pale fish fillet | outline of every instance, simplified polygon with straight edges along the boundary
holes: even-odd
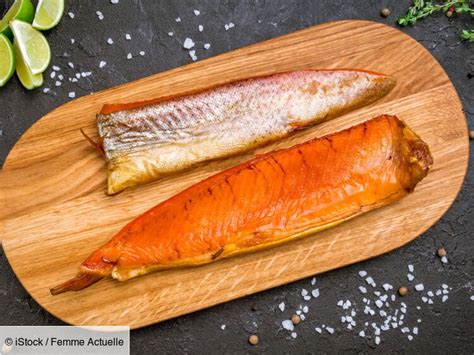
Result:
[[[386,95],[395,85],[395,80],[390,76],[362,70],[308,70],[277,74],[235,82],[186,96],[121,105],[105,105],[97,119],[99,135],[108,165],[108,194],[115,194],[126,188],[133,187],[188,168],[202,162],[234,155],[257,147],[286,136],[296,130],[317,124],[353,109],[366,105]]]

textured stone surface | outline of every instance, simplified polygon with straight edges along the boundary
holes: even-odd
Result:
[[[457,200],[442,220],[414,242],[387,255],[318,276],[316,286],[311,286],[307,279],[132,332],[132,353],[227,352],[323,352],[358,353],[373,350],[398,353],[472,353],[474,349],[474,302],[469,299],[474,293],[473,266],[474,190],[473,165],[471,160],[466,181]],[[61,87],[56,88],[47,71],[44,87],[52,89],[49,94],[42,93],[42,88],[29,93],[23,89],[16,78],[0,91],[0,164],[23,132],[41,116],[68,100],[68,92],[75,91],[76,97],[188,63],[192,60],[182,45],[186,36],[194,39],[197,58],[201,59],[327,21],[342,19],[363,18],[394,25],[396,17],[405,11],[411,1],[362,1],[328,0],[324,1],[256,0],[184,1],[121,0],[116,6],[105,0],[69,1],[66,8],[75,14],[74,20],[66,15],[60,25],[47,33],[53,52],[53,64],[60,66],[65,78]],[[474,25],[468,17],[448,20],[445,16],[437,16],[421,22],[414,28],[402,29],[425,45],[445,68],[461,96],[470,127],[474,128],[474,44],[460,43],[456,33],[462,28]],[[63,323],[40,308],[29,296],[17,280],[0,248],[0,325],[42,325]],[[403,326],[381,333],[381,344],[376,346],[372,322],[380,323],[380,317],[370,317],[363,313],[364,306],[358,286],[366,286],[374,310],[374,289],[358,276],[358,270],[365,270],[375,279],[378,291],[385,281],[395,286],[406,285],[410,291],[402,301],[408,305]],[[412,287],[422,281],[426,290],[437,290],[444,282],[451,287],[448,300],[443,303],[440,297],[434,297],[434,304],[426,304]],[[281,321],[290,318],[300,304],[308,304],[309,310],[306,319],[295,327],[296,339],[281,327]],[[344,311],[335,303],[349,299],[355,305],[357,326],[350,332],[340,321]],[[319,288],[321,296],[305,302],[301,295],[302,288],[309,290]],[[419,328],[419,334],[411,341],[399,330],[405,326]],[[448,253],[449,264],[442,264],[435,254],[438,246],[444,246]],[[66,79],[81,71],[92,71],[93,75],[79,80],[76,85]],[[314,328],[323,324],[333,327],[335,332],[318,334]],[[393,14],[385,20],[379,16],[379,10],[388,4]],[[259,334],[259,346],[253,347],[247,344],[248,335]],[[414,264],[415,282],[407,281],[408,264]],[[98,20],[95,10],[103,11],[104,21]],[[224,25],[233,22],[236,26],[225,32]],[[283,313],[277,307],[283,300],[286,306]],[[400,302],[399,298],[390,306],[393,311]],[[366,339],[356,335],[365,328]],[[99,69],[100,60],[108,63],[103,69]],[[210,50],[203,50],[204,43],[211,43]],[[112,38],[115,44],[107,45],[107,38]],[[126,32],[132,36],[131,42],[125,39]],[[132,53],[134,59],[126,60],[127,53]],[[73,62],[75,69],[69,68],[67,62]],[[194,15],[193,9],[201,11],[199,16]],[[203,32],[197,31],[200,24],[204,26]],[[138,55],[143,49],[145,56]],[[181,22],[174,21],[181,16]]]

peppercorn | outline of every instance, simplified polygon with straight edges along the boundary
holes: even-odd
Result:
[[[291,320],[294,325],[296,325],[300,323],[301,321],[301,319],[299,315],[296,314],[292,316]]]
[[[257,345],[259,341],[259,339],[257,335],[251,335],[248,340],[248,342],[252,345]]]
[[[472,140],[474,140],[474,131],[469,131],[469,138]]]
[[[405,287],[403,286],[399,288],[398,291],[399,295],[403,297],[404,296],[408,293],[408,289]]]
[[[447,254],[446,250],[443,248],[439,248],[437,251],[437,255],[440,257],[445,257]]]
[[[390,9],[386,8],[383,8],[380,13],[382,17],[386,18],[386,17],[390,16],[391,12]]]

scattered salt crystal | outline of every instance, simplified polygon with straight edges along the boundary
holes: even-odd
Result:
[[[175,20],[175,22],[181,22],[181,18],[179,17],[178,16]]]
[[[434,303],[432,299],[428,299],[428,304],[433,304]]]
[[[334,329],[331,327],[326,327],[326,331],[331,334],[335,333],[334,332]]]
[[[403,333],[407,333],[411,330],[407,327],[405,327],[401,329],[401,332]]]
[[[398,326],[399,325],[395,322],[393,322],[391,323],[392,327],[392,328],[396,329]]]
[[[351,312],[351,316],[354,317],[356,316],[356,312],[355,309],[352,309]]]
[[[317,332],[321,334],[322,333],[322,329],[320,327],[316,327],[315,330]]]
[[[448,296],[447,295],[443,295],[442,300],[443,303],[447,301],[448,300]]]
[[[374,291],[374,295],[379,296],[381,295],[381,292],[377,291]]]
[[[308,306],[304,306],[302,310],[303,310],[304,313],[308,313],[309,309]]]
[[[422,284],[418,284],[416,285],[415,286],[415,290],[419,292],[424,290],[424,285]]]
[[[301,315],[302,311],[301,313],[301,310],[296,310],[296,314],[299,315]]]
[[[361,330],[358,335],[361,337],[365,337],[365,331],[363,330]]]
[[[382,331],[386,331],[389,330],[390,326],[388,325],[382,325],[381,328]]]
[[[195,16],[199,16],[200,15],[200,11],[195,9],[194,12]]]
[[[168,31],[168,36],[172,37],[174,34],[174,33],[170,31],[169,33]]]
[[[367,303],[368,299],[367,301],[367,298],[364,297],[363,299],[363,303]]]
[[[119,2],[119,0],[111,0],[109,1],[113,4],[118,4]]]
[[[337,302],[337,306],[342,307],[343,306],[343,302],[344,301],[340,300]]]
[[[417,322],[420,323],[422,322],[421,319],[417,319]]]
[[[56,88],[57,87],[61,86],[61,82],[60,81],[56,81],[55,84]]]
[[[443,284],[441,285],[443,289],[448,289],[449,286],[447,284]]]
[[[71,38],[70,40],[71,44],[74,44],[75,43],[75,39]]]
[[[75,76],[78,80],[81,76],[81,73],[76,73]]]
[[[125,39],[127,40],[131,40],[131,35],[128,33],[125,34]]]
[[[297,333],[296,332],[292,332],[291,335],[292,338],[296,338],[297,337]]]
[[[352,324],[348,324],[347,327],[347,329],[352,330]]]
[[[311,296],[307,295],[309,296],[305,296],[302,298],[306,301],[307,301],[311,300]]]
[[[367,293],[367,289],[363,286],[359,286],[359,288],[360,292],[364,294]]]
[[[190,38],[186,38],[183,44],[183,46],[185,49],[189,49],[193,48],[195,44],[193,40]]]
[[[54,71],[60,71],[61,70],[60,67],[53,65],[53,67],[52,67]]]
[[[204,27],[202,26],[204,25],[199,25],[198,28],[199,32],[203,32]]]
[[[72,19],[74,19],[75,15],[73,12],[68,12],[68,16]]]
[[[372,286],[375,287],[376,284],[375,283],[372,277],[370,277],[370,276],[366,278],[367,285],[368,284]]]
[[[417,335],[418,333],[418,327],[414,327],[412,331],[413,333],[413,334]]]
[[[104,18],[104,16],[102,12],[100,11],[96,11],[96,14],[99,20],[103,20]]]
[[[70,97],[68,98],[75,98],[75,92],[69,92],[68,96]]]
[[[358,272],[359,276],[361,277],[365,277],[367,274],[367,272],[362,270]]]
[[[420,306],[416,306],[417,310],[421,310],[421,307]]]
[[[404,302],[402,302],[400,303],[402,307],[407,308],[407,304]]]
[[[382,295],[384,296],[380,296],[380,300],[383,302],[385,302],[387,300],[388,296],[389,295]]]
[[[64,78],[65,77],[61,74],[59,74],[58,77],[59,80],[63,80]]]
[[[386,317],[387,315],[387,313],[383,310],[382,309],[379,313],[381,317]]]
[[[390,291],[388,290],[393,289],[393,286],[387,283],[383,284],[382,287],[383,287],[385,291]]]
[[[108,44],[111,45],[115,42],[111,39],[113,38],[108,38],[107,41]]]
[[[72,82],[76,83],[78,81],[77,78],[72,78],[71,81]]]
[[[411,264],[409,264],[408,267],[409,272],[412,273],[414,272],[414,266]]]
[[[427,292],[427,294],[429,297],[433,297],[434,295],[432,291],[431,290]]]
[[[344,316],[341,317],[341,322],[344,323],[346,322],[346,317]]]
[[[132,54],[130,53],[127,54],[127,59],[132,59]]]
[[[396,297],[393,293],[391,296],[391,300],[394,301],[396,300]]]
[[[145,56],[145,51],[141,51],[139,52],[140,56]]]
[[[317,280],[316,277],[313,277],[310,282],[310,283],[313,287],[315,285]]]
[[[107,63],[105,62],[107,61],[100,61],[99,66],[99,68],[101,68],[105,67]]]
[[[413,340],[413,336],[412,335],[408,335],[407,337],[409,341],[412,341]]]
[[[306,315],[302,314],[301,313],[300,318],[303,322],[305,320],[305,316]]]
[[[282,320],[282,324],[281,322],[283,328],[287,330],[292,331],[294,330],[294,325],[292,321],[290,320],[284,320],[283,322]]]
[[[442,294],[442,290],[440,289],[438,290],[437,290],[435,294],[438,296],[440,296]]]
[[[376,300],[375,303],[378,308],[381,308],[383,306],[383,302],[379,300]]]
[[[226,329],[226,325],[224,324],[222,324],[220,328],[222,329],[220,330],[225,330]]]
[[[381,332],[379,328],[377,328],[374,333],[376,335],[380,335]]]
[[[474,301],[474,295],[471,295],[470,298],[471,301]]]
[[[407,309],[403,307],[400,309],[402,313],[406,314],[407,310]]]
[[[281,312],[283,312],[285,309],[285,303],[283,302],[281,302],[278,306]]]
[[[235,24],[231,22],[229,23],[224,25],[224,27],[226,31],[236,26],[235,25]]]
[[[92,72],[88,71],[89,72],[82,72],[81,75],[83,77],[87,77],[92,75]]]
[[[50,90],[49,88],[44,88],[43,91],[43,93],[47,93],[51,91]]]
[[[319,289],[315,289],[311,291],[313,298],[318,298],[320,294],[320,293]]]
[[[413,281],[414,279],[414,275],[413,275],[409,273],[408,272],[407,277],[408,281]]]
[[[74,64],[72,62],[68,62],[68,66],[73,69],[74,69]]]
[[[449,263],[448,262],[448,260],[446,256],[444,256],[441,258],[441,262],[445,264]]]
[[[52,79],[55,78],[56,74],[55,70],[54,72],[53,70],[50,74],[50,78]]]
[[[378,345],[380,344],[381,340],[379,336],[376,336],[375,339],[375,344]]]
[[[352,317],[348,315],[347,317],[346,315],[346,321],[348,322],[352,322],[353,321]]]
[[[204,45],[204,49],[206,49],[206,50],[210,48],[212,46],[208,43],[205,43]]]
[[[308,295],[308,291],[307,290],[303,288],[301,291],[301,296],[303,296],[303,297]]]

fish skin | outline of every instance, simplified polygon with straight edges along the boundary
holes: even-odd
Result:
[[[115,194],[127,188],[158,179],[163,176],[193,167],[199,163],[238,154],[263,145],[288,135],[293,131],[315,125],[351,110],[368,104],[386,95],[395,86],[395,80],[389,76],[368,71],[348,70],[309,70],[284,73],[244,80],[220,86],[198,93],[164,100],[120,105],[106,105],[97,117],[97,125],[108,165],[108,194]]]
[[[398,200],[410,193],[427,174],[433,163],[429,148],[412,130],[396,117],[384,115],[336,133],[291,147],[259,156],[247,162],[217,174],[187,189],[152,208],[125,226],[120,232],[83,262],[76,277],[52,289],[53,294],[87,287],[84,274],[91,278],[89,284],[109,275],[121,281],[157,270],[208,263],[218,259],[274,246],[326,229],[366,212]]]

